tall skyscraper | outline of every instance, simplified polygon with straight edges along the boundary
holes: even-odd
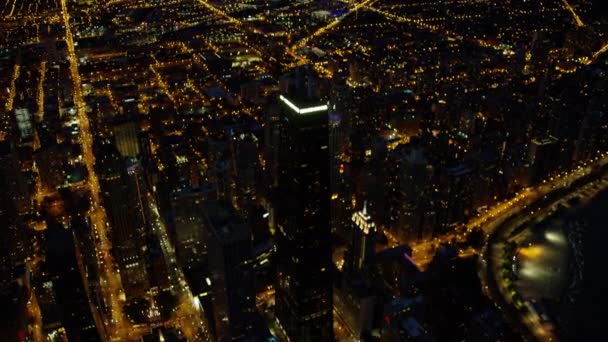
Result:
[[[391,151],[389,164],[394,168],[391,172],[393,187],[391,193],[395,196],[390,200],[394,203],[391,214],[391,232],[408,242],[414,242],[422,238],[427,238],[431,236],[436,225],[436,211],[434,203],[435,196],[432,179],[433,173],[433,167],[428,153],[420,140],[415,140],[407,144],[402,145]]]
[[[253,262],[251,229],[242,219],[231,205],[226,202],[209,202],[203,205],[204,223],[209,234],[209,267],[211,274],[210,280],[213,294],[212,302],[216,340],[220,342],[245,340],[252,335],[255,309],[255,300]]]
[[[17,146],[9,140],[0,141],[0,174],[2,177],[2,189],[4,189],[4,200],[11,202],[14,206],[15,212],[10,214],[22,215],[26,215],[31,210],[32,204],[31,194],[28,188],[27,180],[21,169],[21,163],[19,158]]]
[[[60,312],[61,321],[67,332],[67,336],[70,341],[100,341],[97,328],[94,321],[87,295],[79,269],[77,261],[72,232],[64,228],[60,223],[52,221],[48,223],[48,228],[45,232],[46,242],[45,282],[43,286],[52,287]]]
[[[372,235],[376,229],[375,225],[367,211],[367,204],[365,201],[362,210],[352,214],[352,233],[351,244],[348,255],[348,271],[358,271],[363,267],[364,263],[369,260],[369,258],[373,252],[373,242],[371,241]]]
[[[29,248],[24,235],[25,229],[21,224],[20,215],[27,212],[29,206],[31,208],[31,201],[28,196],[27,185],[20,169],[20,164],[15,146],[11,141],[0,141],[0,188],[4,192],[0,199],[0,221],[3,225],[0,229],[0,275],[0,288],[6,283],[12,282],[17,266],[23,266],[26,256],[25,251]]]
[[[111,238],[114,252],[120,271],[127,297],[132,298],[142,295],[149,287],[144,256],[145,233],[147,221],[146,212],[144,208],[146,197],[143,191],[139,176],[135,167],[127,170],[127,166],[123,159],[113,145],[108,144],[103,147],[103,152],[98,160],[99,166],[100,182],[103,199],[111,229]]]
[[[267,128],[276,130],[276,134],[267,134],[278,139],[271,144],[278,149],[277,157],[269,167],[276,167],[276,190],[273,204],[277,234],[277,282],[275,286],[276,315],[282,327],[292,341],[333,341],[332,308],[332,295],[330,223],[328,106],[314,96],[311,73],[305,75],[299,70],[296,74],[294,91],[287,92],[279,97],[280,106],[279,119]]]
[[[252,134],[241,134],[233,140],[234,144],[233,163],[235,172],[236,200],[239,211],[243,216],[247,216],[253,209],[256,203],[256,170],[259,163],[257,149],[257,138]]]
[[[113,131],[117,148],[120,153],[123,157],[134,158],[140,154],[138,136],[140,132],[139,123],[134,118],[126,117],[116,118],[113,124]]]
[[[19,133],[20,143],[25,144],[30,144],[33,137],[33,116],[31,112],[28,108],[17,108],[14,110],[15,120]]]
[[[344,86],[336,86],[332,91],[329,108],[329,148],[330,180],[331,204],[331,230],[335,233],[340,233],[339,228],[344,226],[343,221],[345,217],[344,203],[349,199],[339,195],[346,195],[347,184],[341,176],[345,170],[341,158],[346,146],[344,136],[344,124],[342,121],[345,115],[342,106],[344,102],[343,98],[346,91]]]
[[[207,242],[202,222],[204,218],[200,214],[200,209],[203,202],[204,193],[192,191],[188,189],[173,192],[171,198],[171,205],[176,236],[176,251],[181,264],[185,268],[193,267],[201,262],[207,253]]]

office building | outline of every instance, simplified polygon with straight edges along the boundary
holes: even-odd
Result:
[[[124,158],[134,158],[140,154],[138,134],[140,133],[140,128],[139,123],[132,118],[121,118],[114,121],[113,131],[117,149]]]
[[[100,181],[103,202],[107,215],[115,259],[119,267],[127,299],[143,295],[149,287],[146,268],[146,262],[144,258],[144,249],[148,219],[145,209],[146,197],[142,187],[143,183],[136,167],[132,167],[128,170],[124,160],[112,144],[104,144],[98,160]]]
[[[272,220],[276,225],[277,278],[275,287],[276,315],[283,329],[292,341],[333,341],[332,308],[332,295],[330,222],[328,108],[327,104],[317,98],[311,73],[297,69],[294,83],[295,87],[279,96],[278,120],[268,124],[267,128],[275,131],[266,135],[277,139],[271,143],[277,150],[270,155],[276,157],[269,167],[275,171],[276,183],[273,204]]]
[[[251,336],[253,328],[253,319],[255,312],[255,300],[253,262],[251,229],[228,202],[208,202],[203,205],[204,226],[208,232],[208,244],[210,280],[213,296],[212,300],[213,322],[216,340],[221,342],[230,341],[241,341]]]
[[[552,136],[544,136],[532,140],[530,147],[529,154],[530,172],[531,170],[530,178],[532,182],[538,182],[555,170],[559,152],[559,147],[558,140]]]
[[[348,255],[348,270],[354,272],[358,272],[370,258],[374,252],[372,236],[376,228],[375,224],[367,211],[367,202],[364,202],[362,210],[353,213],[352,218],[352,235]]]
[[[42,286],[51,287],[56,301],[59,307],[60,320],[67,333],[68,341],[100,341],[99,334],[91,310],[84,284],[77,264],[75,245],[72,233],[57,222],[48,222],[48,228],[45,232],[46,238],[46,261],[44,266],[46,273]]]

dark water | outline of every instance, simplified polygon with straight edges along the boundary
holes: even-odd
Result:
[[[568,322],[563,341],[608,341],[608,191],[603,191],[590,202],[574,214],[570,219],[585,223],[583,230],[582,241],[584,259],[582,289],[575,297],[575,304],[567,309],[563,314]]]

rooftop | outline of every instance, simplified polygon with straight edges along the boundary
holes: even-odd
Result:
[[[228,244],[233,242],[247,240],[251,238],[251,232],[250,228],[241,218],[235,210],[230,204],[223,202],[208,202],[203,205],[204,216],[209,224],[210,230],[221,244]]]
[[[320,101],[297,101],[293,99],[289,99],[283,95],[279,95],[279,100],[283,103],[288,107],[294,112],[298,114],[304,114],[320,112],[328,110],[328,105],[324,104]]]

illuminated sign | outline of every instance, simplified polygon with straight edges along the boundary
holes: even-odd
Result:
[[[321,105],[312,107],[304,108],[300,108],[294,104],[281,94],[278,98],[295,112],[299,114],[304,114],[318,112],[328,110],[328,105]]]

